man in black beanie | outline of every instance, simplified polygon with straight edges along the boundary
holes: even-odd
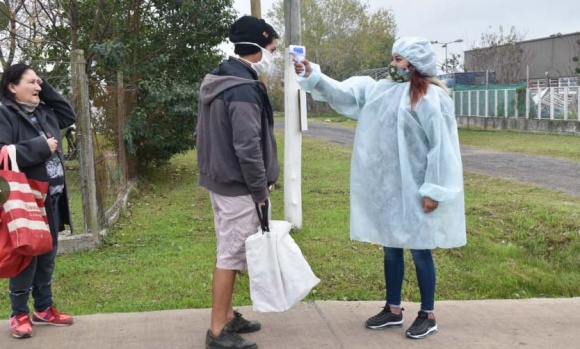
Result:
[[[248,333],[260,330],[260,322],[245,320],[241,314],[233,310],[232,299],[237,270],[247,269],[245,253],[245,239],[256,232],[260,223],[256,208],[265,205],[269,197],[269,187],[277,181],[279,172],[276,143],[273,128],[273,113],[265,85],[257,78],[273,68],[273,56],[279,36],[273,28],[262,19],[244,15],[232,24],[228,38],[235,46],[236,57],[231,57],[205,77],[200,89],[200,98],[197,131],[197,143],[199,184],[209,190],[213,210],[217,242],[217,257],[213,275],[211,324],[206,336],[206,348],[225,348],[248,349],[257,348],[256,344],[241,337],[238,333]]]

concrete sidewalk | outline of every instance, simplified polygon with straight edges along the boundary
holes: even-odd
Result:
[[[423,340],[406,339],[404,332],[413,321],[419,308],[419,303],[404,303],[405,323],[403,327],[380,330],[369,330],[364,327],[364,320],[380,311],[381,301],[359,302],[318,301],[313,303],[301,303],[285,313],[267,314],[253,312],[250,307],[237,308],[247,318],[262,321],[262,330],[244,337],[257,342],[260,349],[275,348],[311,349],[316,348],[430,348],[434,349],[509,348],[543,349],[580,348],[580,298],[561,299],[494,300],[474,301],[440,301],[436,303],[439,332]],[[75,316],[75,324],[69,327],[36,326],[33,338],[19,340],[11,337],[8,322],[4,321],[0,335],[0,349],[118,349],[191,349],[204,348],[204,341],[210,318],[210,309],[190,309],[139,313],[122,313]]]

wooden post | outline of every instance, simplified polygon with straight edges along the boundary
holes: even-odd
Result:
[[[251,0],[251,15],[258,18],[261,18],[261,0]]]
[[[124,79],[124,75],[122,71],[117,71],[117,120],[118,154],[118,164],[120,171],[120,182],[124,188],[127,184],[127,160],[124,136],[126,117],[125,98]]]
[[[92,131],[90,113],[90,107],[88,83],[85,67],[84,51],[79,49],[71,51],[72,77],[73,89],[75,96],[75,106],[77,119],[76,124],[78,127],[78,136],[80,151],[79,161],[81,178],[81,187],[83,207],[83,215],[85,223],[85,233],[92,234],[96,241],[100,242],[98,216],[98,208],[96,190],[96,179],[92,140]]]
[[[291,223],[294,228],[300,229],[302,225],[301,173],[301,160],[302,138],[300,122],[299,89],[292,60],[289,54],[288,45],[301,45],[300,8],[300,0],[284,0],[285,30],[285,39],[286,43],[285,58],[285,89],[284,93],[285,97],[285,118],[284,177],[284,204],[285,220]]]

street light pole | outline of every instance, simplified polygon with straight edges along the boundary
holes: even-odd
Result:
[[[445,50],[445,59],[444,64],[447,65],[448,63],[448,54],[447,56],[448,51],[447,49],[449,44],[454,43],[459,43],[463,42],[463,39],[456,39],[456,40],[448,42],[431,41],[431,44],[440,44],[443,49],[444,46]]]

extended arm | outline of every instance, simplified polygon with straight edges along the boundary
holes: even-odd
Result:
[[[337,112],[349,118],[358,119],[360,113],[366,102],[366,94],[376,83],[371,77],[355,77],[339,82],[327,76],[322,73],[319,66],[304,59],[303,64],[308,73],[303,77],[296,77],[301,88],[307,92],[311,93],[313,98],[318,101],[326,102]]]

